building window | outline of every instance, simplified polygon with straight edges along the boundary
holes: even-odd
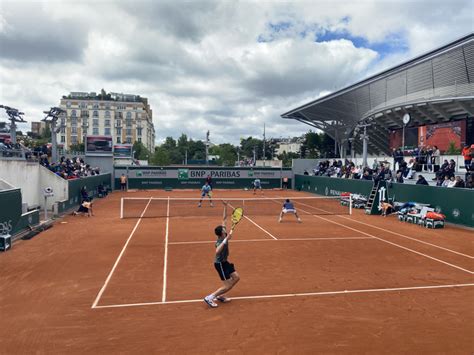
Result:
[[[140,127],[141,128],[137,128],[137,135],[140,136],[142,135],[142,128]]]
[[[111,135],[111,129],[107,127],[104,129],[104,134],[107,135]]]
[[[89,117],[89,112],[86,110],[81,110],[81,117]]]
[[[116,137],[116,141],[119,145],[121,142],[121,137],[117,136],[119,137]]]
[[[94,110],[93,113],[93,117],[98,117],[99,115],[98,116],[98,111]]]
[[[131,136],[132,134],[132,129],[126,129],[126,134],[127,136]]]
[[[117,109],[120,110],[125,110],[126,108],[126,106],[124,105],[119,104],[118,106],[117,104]]]
[[[71,136],[71,144],[77,144],[77,136]]]
[[[76,126],[77,124],[77,117],[72,117],[71,120],[71,124],[72,126]]]
[[[122,133],[122,128],[118,127],[116,129],[116,133],[117,135],[121,135]]]
[[[71,117],[76,117],[76,110],[72,110],[71,113]]]
[[[98,135],[99,133],[99,128],[98,127],[94,127],[93,130],[93,135]]]
[[[77,134],[77,127],[72,127],[71,130],[72,135],[73,134]]]
[[[110,112],[111,111],[105,111],[105,116],[106,118],[110,118],[111,117]]]
[[[71,102],[67,101],[66,103],[66,107],[69,108],[71,107]]]
[[[65,143],[65,136],[61,136],[60,141],[61,143]]]
[[[129,119],[133,118],[132,117],[132,116],[131,112],[127,112],[126,114],[126,118]]]
[[[93,119],[93,126],[99,126],[99,120],[97,119]]]
[[[140,137],[138,137],[138,142],[142,142],[142,138]]]
[[[126,119],[126,125],[127,127],[131,127],[132,125],[132,120],[130,119]]]
[[[66,130],[66,129],[63,125],[60,129],[60,132],[64,134]]]
[[[93,109],[99,109],[99,104],[98,103],[94,103],[93,105]]]
[[[87,127],[83,127],[83,129],[82,130],[84,135],[87,135],[88,131],[88,128]]]
[[[65,125],[66,123],[66,119],[65,118],[61,118],[61,125]]]
[[[128,144],[132,144],[131,143],[132,138],[131,137],[127,137],[126,139],[126,143]]]
[[[79,105],[80,108],[87,108],[87,104],[83,102],[82,101]]]
[[[104,126],[105,125],[106,126],[110,126],[110,119],[106,119],[105,122]]]

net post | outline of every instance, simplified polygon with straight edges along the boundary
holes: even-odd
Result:
[[[124,199],[122,196],[121,201],[120,214],[120,218],[123,219],[123,211]]]
[[[349,196],[349,215],[352,215],[352,193],[350,193]]]

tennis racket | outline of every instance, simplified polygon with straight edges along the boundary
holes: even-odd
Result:
[[[232,226],[231,225],[231,230],[234,230],[235,226],[240,222],[243,216],[243,209],[239,207],[235,208],[231,216]]]

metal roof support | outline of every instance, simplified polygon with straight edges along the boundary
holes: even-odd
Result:
[[[433,103],[429,103],[428,105],[435,111],[440,115],[443,117],[443,121],[449,121],[450,119],[450,115],[440,107],[439,107]]]
[[[468,105],[464,102],[460,101],[457,101],[457,104],[463,108],[470,116],[474,116],[474,108],[473,110],[472,106]]]

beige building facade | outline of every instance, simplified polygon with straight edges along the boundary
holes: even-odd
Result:
[[[84,143],[86,135],[94,135],[111,136],[114,144],[119,144],[141,142],[149,151],[154,152],[155,144],[155,131],[152,118],[152,111],[147,99],[136,95],[113,93],[106,94],[103,90],[101,94],[82,92],[72,92],[68,95],[63,97],[60,102],[60,107],[66,111],[65,117],[61,117],[58,123],[57,143],[67,149],[72,145]]]

